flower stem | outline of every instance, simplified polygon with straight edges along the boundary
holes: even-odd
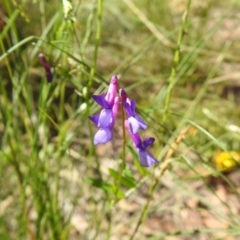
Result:
[[[124,170],[126,163],[126,132],[124,123],[125,119],[125,114],[122,102],[121,103],[121,114],[122,120],[121,118],[122,122],[122,132],[123,136],[122,143],[122,167]]]
[[[116,190],[114,194],[114,198],[110,203],[110,210],[108,214],[109,223],[107,232],[107,236],[106,238],[107,240],[110,239],[112,224],[112,214],[114,206],[117,203],[118,199],[118,193],[121,186],[123,172],[125,168],[126,164],[126,134],[124,122],[125,120],[125,114],[122,102],[122,98],[120,104],[121,109],[121,113],[122,129],[123,138],[122,142],[123,146],[122,155],[122,159],[119,172],[119,176],[117,182]]]
[[[90,115],[90,92],[95,74],[96,72],[97,59],[98,55],[98,50],[100,43],[101,34],[102,24],[102,14],[103,0],[97,0],[97,26],[95,40],[95,44],[94,55],[91,68],[90,73],[89,79],[87,87],[87,94],[86,98],[87,108],[87,115]],[[95,156],[95,160],[97,164],[97,171],[100,178],[101,178],[100,165],[100,164],[96,155],[94,146],[93,141],[90,147],[89,154],[90,156],[93,155]],[[92,128],[90,123],[88,123],[89,130],[91,139],[93,139],[93,133]]]
[[[96,70],[97,59],[98,55],[98,50],[100,43],[102,24],[102,14],[103,4],[103,0],[97,0],[97,27],[95,39],[95,44],[94,55],[91,69],[88,84],[88,96],[90,93],[90,89],[92,85]]]
[[[122,143],[123,144],[122,147],[123,147],[122,152],[122,159],[120,167],[118,182],[115,195],[115,199],[114,204],[115,204],[118,198],[118,193],[119,189],[121,186],[122,176],[124,168],[125,170],[126,160],[125,158],[126,154],[126,150],[125,152],[126,144],[126,135],[124,122],[125,120],[125,114],[122,102],[122,98],[121,101],[120,105],[121,109],[121,113],[122,129],[123,138]]]

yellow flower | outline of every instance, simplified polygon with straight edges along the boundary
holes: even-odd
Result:
[[[220,152],[215,155],[213,160],[215,163],[218,170],[225,170],[230,169],[234,167],[238,164],[240,164],[240,153],[239,153],[235,151],[231,151],[227,152]]]
[[[190,136],[195,136],[196,135],[198,130],[196,129],[198,128],[192,127],[190,128],[189,128],[188,132]]]

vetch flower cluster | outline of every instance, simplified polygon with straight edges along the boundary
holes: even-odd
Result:
[[[96,102],[103,108],[100,114],[89,116],[89,118],[99,129],[95,135],[94,139],[94,143],[95,145],[99,144],[103,144],[108,142],[112,140],[113,136],[112,132],[115,121],[118,111],[119,101],[119,97],[116,96],[116,95],[118,88],[118,80],[116,76],[113,76],[110,83],[108,91],[106,95],[106,97],[104,93],[100,95],[93,95],[92,97],[94,100]]]
[[[142,141],[138,132],[147,128],[147,125],[144,121],[136,112],[135,108],[136,104],[136,100],[134,99],[131,100],[123,89],[119,89],[117,76],[113,76],[111,79],[107,94],[93,95],[92,98],[103,108],[99,114],[89,116],[89,119],[99,128],[94,137],[94,145],[103,144],[108,142],[113,139],[113,129],[116,118],[118,111],[119,104],[123,104],[122,105],[128,118],[123,122],[137,150],[139,158],[141,165],[145,167],[149,167],[154,164],[158,164],[158,161],[154,157],[147,149],[154,143],[155,139],[153,138],[148,138]],[[116,94],[119,93],[119,96]]]

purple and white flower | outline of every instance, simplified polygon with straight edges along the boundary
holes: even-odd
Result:
[[[109,88],[107,94],[95,95],[92,96],[95,102],[96,102],[103,108],[99,114],[89,116],[89,119],[96,125],[100,128],[97,132],[94,137],[94,145],[106,143],[112,140],[113,136],[112,130],[114,125],[115,121],[118,111],[119,99],[116,95],[118,88],[118,80],[116,76],[113,76],[110,82]]]
[[[155,164],[158,164],[158,162],[155,158],[147,149],[148,148],[154,143],[155,139],[153,138],[148,138],[142,141],[139,134],[137,133],[134,134],[131,130],[128,120],[125,120],[125,126],[136,148],[138,153],[139,158],[141,165],[145,167],[149,167]]]
[[[101,112],[97,114],[89,116],[89,119],[99,128],[94,137],[94,145],[106,143],[113,139],[113,129],[116,118],[118,111],[119,104],[122,104],[125,110],[128,119],[124,121],[125,126],[137,150],[139,158],[141,165],[145,167],[149,167],[155,164],[158,164],[158,162],[155,158],[147,149],[154,143],[155,139],[153,138],[148,138],[142,141],[138,132],[139,130],[143,130],[147,128],[147,125],[141,117],[137,114],[135,109],[136,103],[135,99],[130,100],[125,91],[122,89],[119,90],[119,97],[117,96],[118,88],[118,80],[116,76],[113,76],[111,79],[107,94],[93,95],[92,97],[96,103],[102,107]]]
[[[146,123],[144,121],[136,112],[135,108],[136,104],[136,100],[134,99],[130,100],[127,95],[125,91],[122,89],[120,89],[120,95],[122,98],[122,103],[127,114],[130,127],[131,132],[135,134],[136,132],[137,134],[138,130],[144,130],[148,127]]]

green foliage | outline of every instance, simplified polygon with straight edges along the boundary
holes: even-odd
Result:
[[[116,171],[113,169],[110,168],[108,169],[110,174],[116,181],[120,178],[121,178],[121,184],[126,187],[128,188],[132,188],[136,187],[136,182],[132,175],[130,170],[126,168],[124,170],[122,174],[124,175],[120,176],[120,173]]]
[[[100,179],[86,178],[87,181],[93,186],[101,189],[107,193],[107,194],[112,193],[112,185],[104,181],[103,181]]]

